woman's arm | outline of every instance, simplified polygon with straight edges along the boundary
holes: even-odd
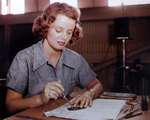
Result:
[[[95,79],[87,86],[87,90],[82,94],[74,98],[74,100],[72,102],[73,106],[75,107],[79,105],[80,108],[91,106],[92,106],[92,102],[94,98],[98,97],[100,94],[101,92],[102,94],[103,88],[103,87],[99,80]]]
[[[8,89],[7,92],[6,98],[6,102],[7,110],[12,113],[17,112],[30,108],[42,105],[43,103],[41,97],[41,95],[39,94],[29,98],[23,98],[23,95],[11,89]]]
[[[41,105],[46,104],[48,103],[49,99],[56,99],[60,96],[62,96],[62,91],[63,93],[64,89],[60,81],[55,82],[55,81],[53,82],[48,82],[45,86],[43,90],[44,91],[40,93],[42,94],[38,94],[34,96],[27,98],[23,98],[23,95],[13,90],[8,88],[6,98],[6,102],[7,110],[12,113],[14,112],[18,112],[26,109],[36,107]]]
[[[102,94],[103,88],[103,87],[99,80],[95,79],[87,86],[87,88],[92,95],[93,93],[93,98],[97,98],[100,94],[101,92]]]

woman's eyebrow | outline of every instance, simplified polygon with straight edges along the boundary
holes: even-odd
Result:
[[[57,29],[57,28],[64,29],[63,27],[59,26],[52,26]],[[70,28],[67,30],[72,31],[74,30],[74,28]]]

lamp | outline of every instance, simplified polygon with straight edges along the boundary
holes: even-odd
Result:
[[[122,40],[123,48],[123,59],[122,63],[123,73],[123,87],[124,93],[127,89],[128,90],[131,92],[129,88],[126,84],[126,69],[128,69],[128,66],[126,66],[126,40],[129,40],[130,37],[129,32],[129,19],[128,17],[124,17],[124,8],[122,3],[121,16],[123,17],[117,18],[115,20],[115,24],[114,22],[115,26],[115,36],[117,40]]]

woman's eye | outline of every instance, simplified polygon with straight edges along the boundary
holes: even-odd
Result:
[[[68,31],[67,33],[70,35],[74,34],[73,33],[73,31]]]
[[[60,30],[56,30],[56,32],[60,33],[62,31]]]
[[[69,35],[73,34],[71,33],[73,32],[68,32]]]

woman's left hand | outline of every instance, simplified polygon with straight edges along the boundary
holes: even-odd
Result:
[[[92,92],[87,91],[85,92],[81,95],[74,98],[72,102],[73,107],[75,107],[79,106],[81,108],[85,108],[89,106],[92,106],[93,100],[92,101],[93,97],[94,96],[90,93]]]

